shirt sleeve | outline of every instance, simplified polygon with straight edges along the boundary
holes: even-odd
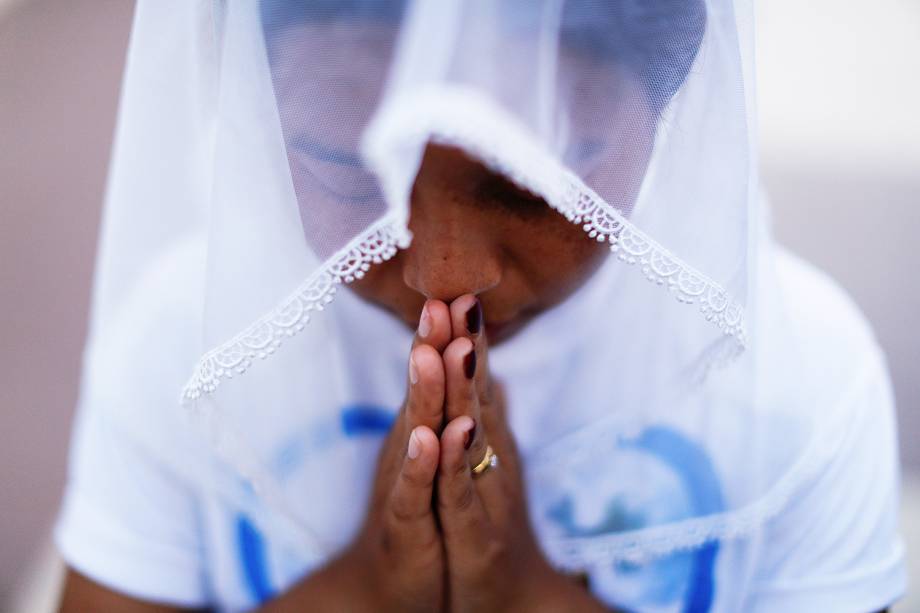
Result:
[[[844,435],[836,452],[814,481],[802,490],[787,510],[767,525],[746,611],[759,612],[775,611],[794,612],[826,611],[864,613],[883,610],[899,598],[906,589],[903,547],[898,530],[899,479],[894,404],[887,374],[880,356],[840,407],[845,424]]]
[[[155,451],[135,437],[110,414],[91,406],[84,406],[79,412],[72,445],[69,479],[62,508],[55,531],[55,541],[65,561],[78,572],[115,591],[143,600],[192,608],[204,606],[208,600],[198,505],[192,490],[174,468],[161,460],[163,449]]]

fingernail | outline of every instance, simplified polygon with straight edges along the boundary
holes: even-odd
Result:
[[[409,458],[413,460],[417,458],[420,454],[421,450],[421,444],[414,429],[410,435],[408,445],[407,454]]]
[[[463,363],[464,372],[467,378],[471,380],[474,376],[476,371],[476,357],[475,350],[473,347],[469,352],[464,358]]]
[[[464,445],[464,449],[469,449],[475,437],[477,425],[474,419],[473,424],[471,428],[465,433]]]
[[[413,357],[410,354],[409,369],[409,373],[410,383],[413,385],[417,383],[419,379],[418,371]]]
[[[422,311],[418,328],[418,333],[420,337],[424,338],[428,336],[431,331],[432,325],[431,318],[427,308],[427,302],[422,310]]]
[[[482,307],[479,299],[477,298],[474,304],[470,307],[466,313],[466,327],[468,332],[473,335],[478,334],[481,328],[483,317]]]

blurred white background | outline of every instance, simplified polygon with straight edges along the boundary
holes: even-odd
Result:
[[[63,483],[72,410],[75,401],[103,185],[132,8],[130,0],[0,0],[0,519],[0,609],[36,612],[54,595],[46,587],[60,567],[48,566],[48,537]],[[920,283],[916,269],[920,229],[920,4],[917,0],[879,0],[869,3],[852,0],[771,0],[758,4],[758,65],[763,181],[774,203],[776,231],[782,241],[832,274],[851,292],[873,323],[890,361],[898,401],[906,484],[903,518],[913,573],[920,578],[920,328],[913,322],[920,310]],[[920,611],[920,599],[911,592],[895,611]],[[39,594],[39,601],[20,599],[29,591]]]

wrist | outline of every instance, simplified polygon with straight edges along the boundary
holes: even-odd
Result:
[[[259,613],[292,613],[305,610],[319,603],[331,610],[343,610],[361,612],[377,611],[368,579],[373,575],[362,560],[360,553],[353,546],[303,578],[289,590],[271,600],[258,609]]]
[[[530,588],[513,609],[514,612],[551,612],[556,613],[602,611],[606,610],[590,593],[587,588],[579,584],[570,577],[555,570],[547,563],[543,569],[533,575],[530,584]]]
[[[336,565],[337,584],[342,593],[349,594],[350,610],[361,611],[379,611],[382,600],[382,588],[380,582],[380,573],[374,572],[373,565],[373,552],[360,540],[348,547],[338,559]]]

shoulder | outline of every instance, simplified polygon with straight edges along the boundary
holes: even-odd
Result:
[[[897,499],[898,483],[896,429],[893,399],[883,355],[866,319],[848,295],[828,275],[786,251],[777,252],[775,262],[776,294],[767,313],[761,315],[763,346],[757,350],[758,370],[773,400],[781,399],[796,414],[809,418],[814,429],[809,456],[818,460],[783,510],[766,525],[751,588],[750,610],[831,610],[845,600],[862,610],[877,610],[889,605],[904,589],[903,554],[897,528]]]
[[[885,358],[867,319],[849,295],[826,273],[783,248],[777,248],[772,259],[771,283],[758,316],[754,355],[759,380],[778,392],[784,389],[786,402],[791,402],[823,422],[833,414],[839,419],[858,409],[857,403],[850,402],[869,388],[880,389],[889,385]]]
[[[868,321],[853,300],[838,283],[826,273],[787,250],[780,248],[776,251],[775,266],[780,295],[779,304],[795,338],[807,346],[807,357],[835,363],[845,369],[847,364],[856,368],[868,361],[881,359],[881,351]]]
[[[132,285],[99,317],[95,319],[87,347],[86,378],[84,386],[98,386],[110,392],[148,387],[155,380],[157,389],[179,383],[187,376],[196,357],[203,304],[204,247],[202,241],[189,239],[177,243],[162,252],[138,272]],[[173,399],[178,398],[178,386]]]
[[[179,385],[187,375],[199,310],[201,246],[193,242],[178,243],[147,262],[124,287],[124,292],[96,313],[87,349],[78,410],[72,439],[68,480],[55,531],[56,544],[68,565],[100,585],[145,600],[170,602],[193,608],[208,603],[207,562],[203,556],[204,536],[199,527],[202,485],[209,478],[206,450],[178,406]]]
[[[200,345],[204,252],[202,240],[187,239],[178,242],[149,261],[144,269],[138,271],[132,284],[94,320],[85,355],[78,410],[77,440],[80,440],[80,424],[108,422],[127,441],[147,449],[150,456],[188,458],[199,442],[191,435],[188,411],[178,403],[181,388],[191,372]]]

